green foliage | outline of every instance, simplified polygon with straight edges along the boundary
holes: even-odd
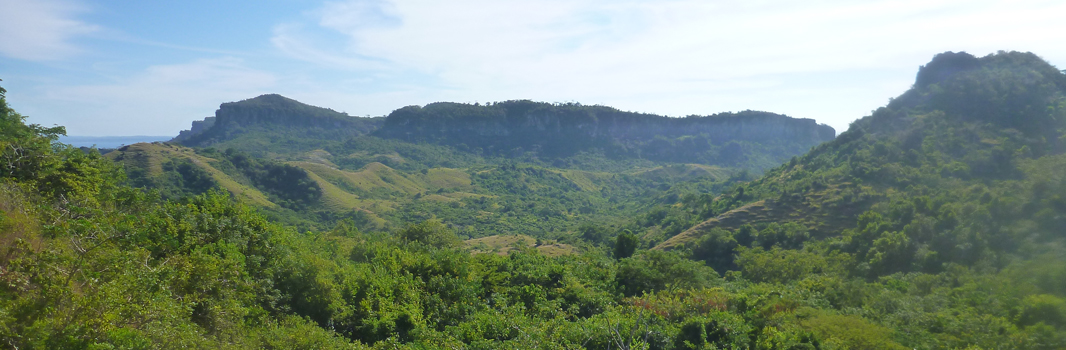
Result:
[[[164,171],[176,173],[177,177],[173,182],[177,183],[182,188],[187,188],[191,193],[200,194],[218,186],[209,173],[199,167],[195,166],[190,160],[174,160],[162,165]]]
[[[619,235],[616,239],[613,256],[617,259],[623,259],[632,256],[641,243],[639,237],[629,232],[626,232]]]
[[[224,154],[225,159],[242,175],[258,188],[263,189],[272,196],[273,201],[289,208],[301,208],[317,201],[322,195],[322,191],[318,184],[309,178],[306,171],[294,166],[252,157],[229,148]],[[224,166],[223,169],[230,168]]]
[[[24,124],[25,117],[12,110],[7,104],[5,90],[0,90],[0,179],[24,183],[53,199],[60,200],[94,202],[96,196],[113,186],[124,177],[120,170],[102,157],[94,150],[85,152],[67,145],[57,143],[58,136],[65,135],[65,129],[59,126],[47,128],[34,124]]]
[[[692,249],[692,258],[696,260],[701,260],[721,274],[731,271],[737,270],[736,266],[734,262],[736,258],[735,254],[735,250],[740,246],[732,233],[719,228],[715,228],[703,236],[695,245]]]
[[[65,128],[57,126],[49,129],[36,124],[24,124],[25,117],[19,114],[8,106],[5,94],[7,90],[0,90],[0,145],[3,153],[0,153],[3,169],[3,176],[20,180],[27,180],[36,175],[56,166],[56,159],[46,156],[52,153],[52,143],[56,141],[60,135],[65,135]]]
[[[1025,326],[1034,325],[1040,323],[1060,328],[1066,325],[1066,302],[1061,298],[1054,295],[1042,294],[1028,296],[1023,300],[1018,313],[1018,319],[1017,324]]]
[[[431,246],[437,248],[453,248],[459,245],[460,240],[453,232],[440,222],[435,220],[428,220],[415,225],[411,225],[400,231],[397,235],[400,239],[406,242],[415,242]]]
[[[169,159],[161,165],[163,173],[161,177],[152,177],[145,168],[127,168],[128,179],[130,186],[137,187],[150,188],[159,192],[161,197],[167,199],[178,199],[189,196],[193,196],[205,193],[210,190],[219,187],[218,182],[207,172],[188,159],[182,158]]]
[[[765,250],[760,246],[753,249],[743,248],[739,249],[736,263],[740,268],[745,278],[758,282],[783,283],[797,280],[812,274],[831,272],[834,267],[830,261],[820,254],[798,250],[783,249],[774,246],[771,250]]]
[[[841,315],[817,315],[804,318],[800,323],[804,328],[808,329],[823,339],[821,343],[828,347],[848,349],[907,349],[892,340],[890,329],[878,326],[858,317]]]
[[[717,276],[712,269],[687,259],[678,253],[648,250],[634,257],[622,259],[619,263],[616,279],[620,290],[625,296],[634,296],[649,292],[679,288],[691,288],[708,286],[717,280]]]
[[[1027,54],[1003,53],[982,58],[946,54],[923,68],[914,89],[858,122],[838,138],[751,181],[750,176],[677,178],[688,166],[662,167],[655,173],[602,173],[553,168],[531,157],[560,150],[468,149],[450,148],[363,136],[326,142],[310,161],[338,169],[387,162],[397,169],[379,189],[358,194],[358,201],[377,200],[382,213],[326,211],[316,204],[326,193],[319,176],[284,162],[233,151],[200,150],[199,154],[158,164],[175,191],[145,192],[121,185],[121,169],[96,154],[54,144],[59,129],[28,125],[0,99],[4,172],[0,178],[0,342],[11,348],[422,348],[747,349],[940,348],[1055,349],[1066,347],[1066,218],[1066,189],[1062,73]],[[460,237],[533,232],[543,242],[558,238],[583,247],[579,254],[549,257],[530,247],[513,247],[507,255],[476,254],[460,245]],[[505,103],[488,107],[456,105],[426,106],[447,118],[472,119],[562,113],[588,123],[587,111],[616,112],[597,107]],[[589,144],[592,151],[571,156],[643,154],[682,145],[704,151],[699,137],[662,137],[632,144]],[[218,182],[211,168],[266,191],[271,199],[290,208],[261,212],[214,188]],[[636,248],[696,231],[687,228],[713,216],[717,225],[674,251]],[[430,188],[419,184],[455,181],[439,178],[444,164],[461,168],[471,182]],[[251,148],[257,134],[253,131],[217,141]],[[279,214],[318,223],[297,228],[275,222]],[[505,161],[483,154],[523,154]],[[725,143],[743,155],[744,142]],[[383,216],[391,225],[368,225]],[[301,133],[320,126],[309,120]]]

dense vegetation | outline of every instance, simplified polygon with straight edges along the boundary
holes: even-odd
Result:
[[[330,142],[269,160],[250,152],[155,145],[104,156],[55,143],[62,129],[29,125],[0,98],[0,243],[0,343],[12,348],[283,348],[806,349],[1058,349],[1066,346],[1066,130],[1066,75],[1032,54],[1011,52],[979,58],[960,53],[943,53],[921,69],[915,86],[835,139],[757,177],[738,171],[707,176],[706,168],[677,164],[628,173],[557,168],[520,158],[499,160],[454,148],[364,136]],[[462,239],[495,234],[505,237],[526,232],[539,238],[534,245],[517,244],[504,254],[474,254],[489,251]],[[546,255],[555,240],[573,244],[577,253]],[[394,206],[374,213],[362,207],[341,212],[343,197],[371,209]],[[314,219],[314,225],[290,226],[284,215]],[[597,152],[582,155],[596,163]]]

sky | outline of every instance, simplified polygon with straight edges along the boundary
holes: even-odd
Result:
[[[175,135],[195,121],[213,115],[219,104],[272,93],[357,116],[383,116],[400,107],[444,101],[475,103],[521,99],[606,105],[623,110],[681,117],[751,109],[813,119],[842,131],[911,86],[918,68],[942,51],[965,51],[980,57],[1000,50],[1031,51],[1061,69],[1066,67],[1066,1],[901,0],[837,1],[623,0],[337,0],[182,1],[82,0],[0,0],[0,85],[8,90],[7,101],[31,123],[66,126],[69,136]]]

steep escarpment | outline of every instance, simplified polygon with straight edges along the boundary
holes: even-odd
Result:
[[[452,103],[434,103],[424,107],[410,106],[395,111],[387,117],[383,126],[375,135],[412,142],[440,143],[489,155],[513,155],[530,154],[541,157],[565,157],[581,152],[601,152],[610,157],[634,157],[660,161],[731,165],[744,165],[756,163],[756,167],[777,164],[818,144],[835,138],[835,130],[827,125],[820,125],[810,119],[799,119],[766,112],[749,111],[680,118],[620,111],[611,107],[541,103],[522,100],[480,105]]]
[[[312,106],[275,94],[268,94],[250,99],[222,104],[213,117],[208,117],[203,121],[193,122],[192,130],[184,131],[172,141],[188,146],[207,146],[239,137],[248,134],[270,138],[342,139],[366,134],[380,126],[382,118],[366,118],[354,117],[329,109]]]
[[[799,119],[767,112],[751,111],[679,118],[621,111],[610,107],[573,104],[552,104],[522,100],[485,104],[438,103],[400,108],[384,118],[357,118],[328,109],[311,106],[277,95],[264,95],[252,99],[222,104],[214,116],[194,123],[191,130],[184,131],[170,142],[195,147],[235,148],[261,156],[310,151],[324,147],[324,142],[346,142],[356,137],[369,136],[409,143],[446,146],[457,151],[483,156],[552,161],[555,166],[567,166],[574,156],[586,155],[611,161],[690,163],[748,169],[760,171],[774,166],[835,137],[835,129],[808,119]]]
[[[203,120],[197,121],[193,121],[190,129],[180,131],[178,136],[169,141],[175,143],[180,143],[193,137],[202,134],[214,125],[216,117],[207,117]]]

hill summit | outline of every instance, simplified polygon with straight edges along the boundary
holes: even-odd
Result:
[[[938,273],[954,265],[1004,266],[1014,257],[1029,257],[1044,249],[1029,244],[1056,239],[1066,227],[1063,174],[1066,170],[1066,75],[1032,53],[1003,52],[978,58],[966,53],[941,53],[919,71],[914,87],[870,115],[854,122],[848,131],[804,155],[766,173],[763,177],[700,205],[708,220],[659,244],[658,249],[674,249],[686,246],[707,252],[739,246],[791,249],[819,247],[829,253],[844,253],[854,258],[851,274],[873,278],[899,272]],[[786,224],[792,229],[760,232],[759,226]],[[718,269],[729,270],[733,259],[709,258],[721,260]]]
[[[557,104],[519,100],[485,104],[469,104],[442,102],[397,109],[384,118],[357,118],[328,109],[310,106],[279,95],[264,95],[252,99],[222,104],[215,116],[193,124],[192,130],[186,131],[172,141],[188,146],[204,147],[219,143],[264,145],[273,143],[302,144],[313,148],[314,140],[344,140],[363,135],[406,142],[449,146],[461,151],[492,157],[559,159],[587,153],[614,159],[639,159],[657,162],[699,163],[763,170],[775,165],[815,145],[833,139],[836,131],[811,119],[799,119],[767,112],[751,111],[679,118],[622,111],[606,106],[590,106],[573,103]]]
[[[262,132],[290,132],[300,129],[299,136],[320,139],[336,139],[362,135],[379,127],[381,118],[363,118],[350,116],[330,109],[308,105],[277,94],[266,94],[257,97],[236,102],[223,103],[216,112],[214,117],[209,117],[202,121],[194,122],[191,130],[184,131],[171,141],[190,146],[206,146],[235,138],[243,134]]]
[[[430,142],[456,146],[486,154],[511,154],[531,152],[548,157],[566,157],[579,152],[597,150],[610,157],[630,157],[672,162],[688,162],[735,165],[751,161],[756,152],[769,155],[766,166],[776,164],[793,155],[795,149],[806,149],[836,137],[833,127],[817,124],[813,119],[799,119],[772,113],[755,111],[675,118],[651,114],[627,112],[604,106],[590,106],[573,103],[555,104],[520,100],[486,104],[433,103],[424,107],[412,106],[396,110],[387,117],[382,128],[373,134],[413,142]]]

